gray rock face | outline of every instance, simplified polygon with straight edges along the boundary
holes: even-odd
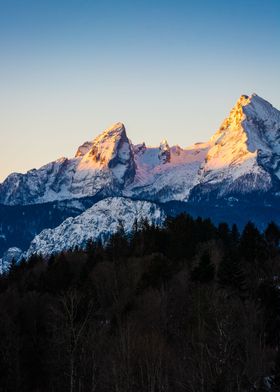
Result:
[[[163,140],[160,145],[159,150],[159,160],[163,163],[170,163],[171,155],[170,148],[168,144],[167,140]]]

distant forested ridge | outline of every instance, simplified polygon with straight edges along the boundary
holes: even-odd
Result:
[[[168,218],[163,229],[144,222],[135,222],[133,232],[127,237],[121,225],[106,245],[96,242],[89,242],[84,250],[76,248],[45,260],[39,256],[33,256],[27,261],[12,264],[8,272],[0,278],[0,392],[211,392],[280,391],[280,229],[272,222],[262,234],[250,221],[240,233],[235,225],[229,227],[225,222],[215,227],[209,219],[193,218],[185,213],[173,218]]]

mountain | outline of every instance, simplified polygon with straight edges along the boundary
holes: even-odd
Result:
[[[25,174],[12,173],[0,186],[0,257],[8,248],[16,247],[27,251],[34,236],[40,241],[48,235],[51,239],[59,234],[64,235],[64,221],[75,225],[75,219],[87,219],[87,212],[103,199],[114,197],[151,202],[155,203],[168,214],[175,215],[182,211],[211,218],[216,222],[225,221],[242,225],[248,220],[252,220],[262,229],[271,219],[280,223],[280,112],[269,103],[254,93],[250,96],[242,95],[214,135],[207,142],[195,144],[189,147],[171,146],[164,140],[156,147],[150,147],[143,143],[135,145],[128,138],[125,127],[122,123],[117,123],[92,140],[81,144],[73,158],[61,158],[44,166],[37,170],[33,169]],[[94,213],[103,215],[98,208]],[[43,229],[51,229],[46,231],[40,236]],[[87,231],[87,226],[81,226]],[[113,214],[118,215],[115,209]]]
[[[54,201],[93,196],[100,192],[115,194],[120,193],[124,186],[133,181],[135,173],[135,166],[133,158],[132,146],[127,137],[125,129],[123,124],[117,123],[99,136],[91,142],[87,142],[78,148],[77,152],[74,158],[61,158],[44,166],[37,170],[33,169],[25,174],[12,173],[0,186],[0,203],[6,205],[23,205],[43,203]]]
[[[192,193],[200,197],[215,191],[215,197],[219,198],[228,195],[242,195],[257,192],[265,193],[269,191],[278,193],[280,188],[279,184],[280,172],[280,112],[274,108],[271,104],[254,94],[249,97],[244,95],[240,97],[233,109],[209,142],[209,149],[200,171],[198,183]]]
[[[11,174],[0,186],[0,203],[6,205],[23,205],[44,203],[53,201],[87,197],[99,194],[103,197],[119,195],[162,202],[175,200],[186,201],[208,198],[212,195],[219,198],[230,195],[269,191],[278,193],[279,188],[280,166],[280,112],[265,100],[254,94],[249,97],[243,94],[213,137],[207,143],[198,143],[187,148],[176,146],[170,147],[165,139],[157,148],[148,147],[144,144],[134,146],[128,138],[123,123],[117,123],[90,142],[86,142],[79,147],[74,158],[61,158],[36,170],[32,170],[24,174]]]
[[[122,226],[125,233],[131,232],[135,221],[139,222],[146,220],[151,224],[162,225],[166,216],[162,209],[153,203],[142,201],[135,201],[121,197],[115,197],[113,198],[108,198],[98,202],[88,209],[82,214],[74,218],[71,217],[67,219],[60,225],[54,229],[47,229],[43,231],[33,239],[26,254],[27,258],[34,254],[41,254],[45,256],[71,249],[73,246],[78,245],[84,248],[90,239],[105,241]]]
[[[198,176],[199,170],[206,157],[209,146],[207,143],[199,143],[193,146],[184,149],[179,146],[169,147],[167,142],[163,141],[158,148],[146,147],[144,143],[141,147],[137,146],[134,156],[136,167],[136,174],[133,182],[127,186],[123,192],[126,196],[155,201],[160,202],[166,202],[172,200],[188,200],[190,192],[196,183]]]

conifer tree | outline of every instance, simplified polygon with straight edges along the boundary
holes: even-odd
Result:
[[[255,285],[256,281],[254,284],[253,279],[258,280],[265,271],[267,267],[266,261],[268,257],[268,250],[267,245],[263,237],[255,225],[250,221],[245,227],[241,236],[239,249],[241,258],[243,258],[246,264],[248,272],[252,279],[252,284]]]
[[[269,245],[276,248],[279,247],[280,239],[280,228],[273,222],[271,222],[267,227],[264,233],[266,241],[267,241]]]
[[[280,392],[280,351],[278,351],[275,359],[273,373],[272,385],[271,392]]]
[[[232,245],[234,247],[238,245],[240,238],[240,234],[238,230],[238,228],[236,224],[233,224],[231,230],[231,247]]]
[[[207,283],[211,282],[214,278],[215,274],[215,268],[211,260],[210,256],[208,252],[204,252],[201,257],[199,263],[193,270],[191,273],[191,279],[194,281],[202,283]]]
[[[224,245],[228,247],[230,243],[230,231],[227,223],[220,223],[218,227],[218,234],[219,238],[223,241]]]
[[[220,286],[227,289],[229,288],[237,292],[240,297],[244,297],[246,294],[246,277],[241,265],[240,260],[236,255],[233,255],[227,252],[222,259],[218,269],[217,275]]]

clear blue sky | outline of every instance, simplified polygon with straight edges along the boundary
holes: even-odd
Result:
[[[144,140],[151,145],[158,145],[161,139],[166,138],[170,143],[184,146],[207,139],[212,135],[240,95],[255,92],[280,108],[280,0],[205,0],[201,1],[175,0],[62,0],[0,0],[0,137],[1,145],[0,168],[0,180],[13,171],[23,172],[62,156],[72,156],[77,146],[86,140],[91,139],[112,123],[121,121],[125,123],[129,137],[136,143]]]

